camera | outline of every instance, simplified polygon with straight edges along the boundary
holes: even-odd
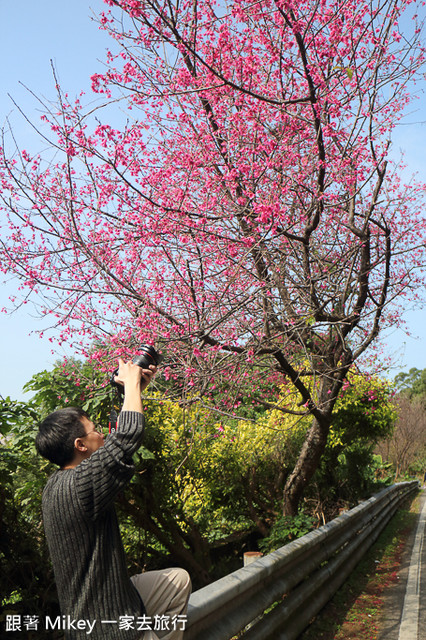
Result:
[[[156,352],[155,348],[151,345],[141,345],[140,349],[142,353],[133,357],[132,362],[143,368],[147,369],[151,365],[158,366],[164,358]]]
[[[163,360],[163,356],[157,353],[156,349],[151,345],[141,345],[140,349],[141,353],[133,357],[132,362],[140,367],[144,369],[148,369],[150,365],[158,366],[161,362]],[[110,380],[111,384],[121,390],[123,386],[113,380],[118,373],[118,368],[113,373]]]

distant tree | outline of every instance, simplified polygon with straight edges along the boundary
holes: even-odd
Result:
[[[334,407],[349,370],[373,344],[381,328],[395,322],[398,312],[393,303],[413,293],[424,257],[423,187],[402,184],[399,172],[389,162],[390,137],[409,100],[408,83],[414,80],[424,61],[418,24],[401,26],[401,18],[411,2],[404,0],[279,0],[171,3],[154,0],[105,0],[112,12],[101,16],[101,25],[120,45],[119,55],[109,54],[105,73],[93,75],[93,89],[111,106],[117,101],[126,112],[121,127],[102,120],[102,110],[75,103],[58,87],[59,101],[42,116],[52,132],[55,156],[38,157],[23,149],[0,159],[1,199],[5,217],[0,248],[1,269],[17,276],[31,299],[42,299],[41,312],[53,314],[58,340],[87,345],[101,339],[100,359],[115,357],[117,352],[132,352],[140,341],[160,341],[171,356],[165,374],[182,382],[181,399],[192,403],[202,398],[219,411],[235,412],[245,386],[278,372],[288,383],[288,404],[279,407],[297,419],[309,416],[310,427],[283,492],[283,512],[293,515],[325,449]],[[256,401],[275,404],[269,393]]]
[[[426,460],[426,418],[424,404],[420,395],[412,398],[402,393],[396,397],[394,401],[398,416],[394,432],[391,438],[380,441],[376,450],[384,460],[392,463],[396,478],[403,476],[412,470],[421,473]]]
[[[421,397],[426,403],[426,369],[420,370],[416,368],[411,368],[408,373],[402,372],[397,375],[394,380],[397,390],[411,398],[416,397]]]

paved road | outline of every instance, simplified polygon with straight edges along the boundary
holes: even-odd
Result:
[[[422,597],[422,585],[426,580],[426,576],[424,568],[424,554],[425,548],[424,541],[426,518],[426,501],[423,496],[422,505],[417,525],[412,547],[407,579],[399,633],[399,640],[421,640],[420,632],[425,639],[423,632],[424,615],[419,615],[425,611],[421,604],[424,600]]]
[[[399,583],[388,594],[385,599],[385,613],[386,621],[384,631],[379,635],[379,640],[426,640],[426,546],[425,542],[426,528],[426,489],[421,498],[419,515],[417,524],[409,538],[399,574]]]

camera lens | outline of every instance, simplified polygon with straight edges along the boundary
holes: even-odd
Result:
[[[157,366],[161,360],[161,356],[156,352],[153,346],[142,345],[141,349],[142,353],[135,356],[131,361],[136,364],[142,368],[149,368],[150,365],[154,365]]]
[[[142,368],[145,369],[149,368],[150,365],[158,366],[161,362],[163,360],[163,356],[157,353],[153,346],[149,345],[141,345],[140,349],[141,353],[133,357],[132,362]],[[116,369],[111,376],[110,382],[112,386],[117,387],[122,392],[122,385],[115,382],[114,378],[118,373],[118,369]]]

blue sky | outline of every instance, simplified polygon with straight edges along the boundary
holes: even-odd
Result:
[[[1,27],[0,52],[0,125],[7,126],[6,119],[10,118],[15,134],[23,147],[36,141],[31,128],[20,115],[10,98],[8,93],[31,119],[37,122],[39,115],[37,102],[20,83],[25,85],[36,94],[51,99],[55,99],[54,86],[50,60],[54,63],[61,83],[71,95],[77,95],[81,90],[90,91],[90,74],[101,69],[105,51],[111,41],[90,18],[104,7],[103,0],[63,2],[52,0],[18,0],[9,3],[2,0],[0,4],[0,23]],[[9,395],[14,399],[26,399],[28,395],[22,395],[22,386],[38,371],[51,368],[56,360],[66,354],[66,350],[58,347],[32,333],[43,325],[28,305],[10,315],[0,314],[0,352],[3,365],[0,375],[0,394],[4,397]],[[10,281],[0,288],[0,307],[6,305],[8,296],[16,290],[17,282]]]
[[[110,40],[90,18],[104,7],[102,0],[63,2],[56,0],[16,0],[10,3],[3,0],[0,4],[0,23],[1,27],[0,48],[0,124],[5,126],[6,118],[10,118],[16,135],[22,146],[30,145],[35,136],[30,127],[22,118],[8,96],[9,93],[31,119],[36,122],[39,115],[37,103],[19,83],[23,83],[36,94],[51,99],[55,97],[50,61],[54,62],[62,87],[72,95],[77,95],[82,90],[89,91],[91,74],[102,69],[102,61]],[[0,350],[2,361],[0,369],[0,394],[4,397],[9,395],[15,399],[23,399],[22,386],[36,372],[51,368],[56,360],[67,352],[51,344],[46,338],[41,339],[31,332],[43,326],[27,304],[11,315],[0,314]],[[406,318],[412,337],[408,337],[396,328],[386,337],[386,352],[394,358],[395,367],[388,372],[391,378],[399,371],[415,367],[422,369],[426,367],[426,324],[423,311],[408,311]],[[395,148],[405,151],[409,171],[417,173],[426,182],[425,154],[426,142],[426,99],[420,86],[420,99],[397,132],[395,139]],[[10,281],[0,288],[0,307],[6,306],[8,296],[16,290],[16,282]]]

